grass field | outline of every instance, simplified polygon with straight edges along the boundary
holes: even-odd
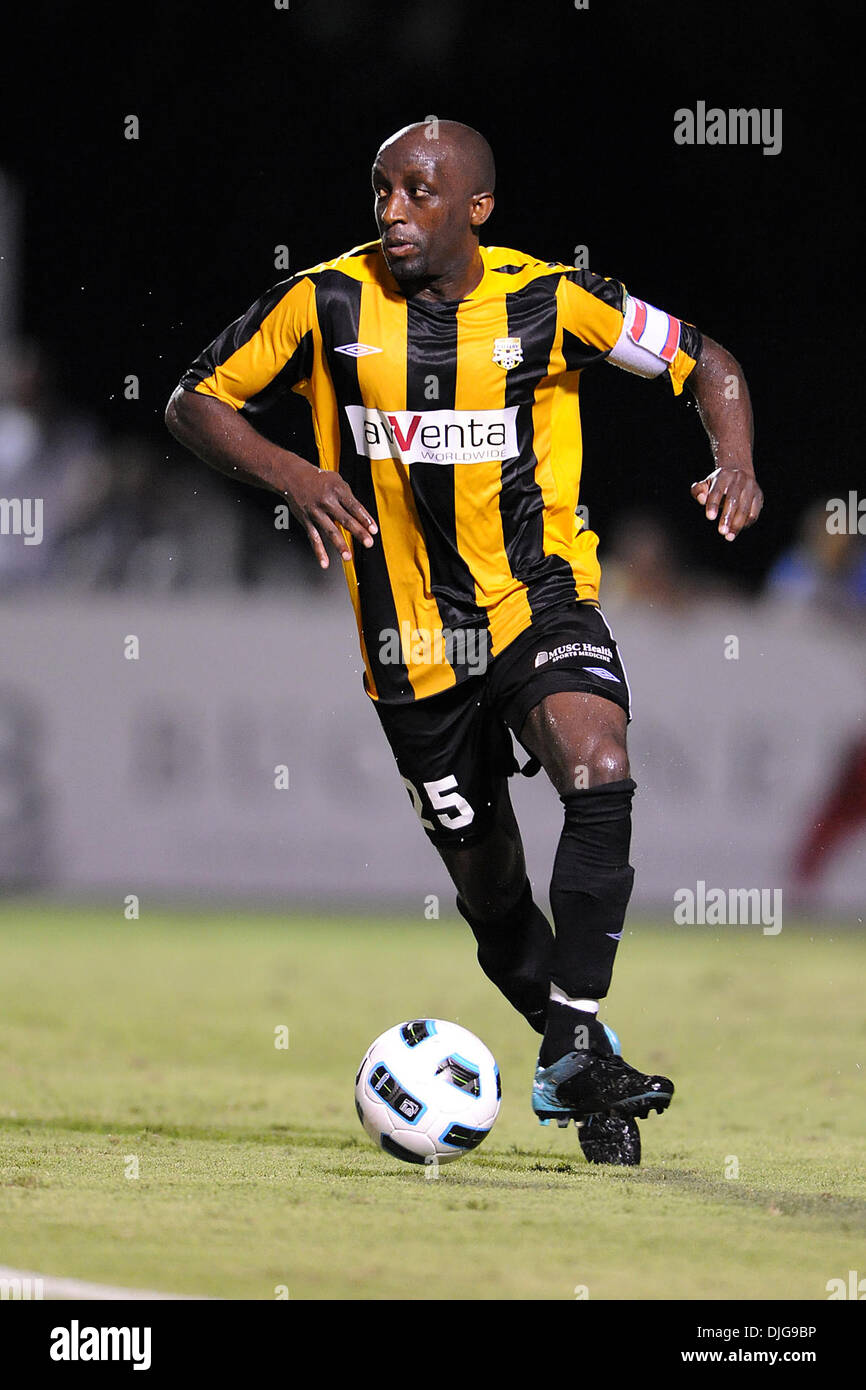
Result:
[[[573,1299],[579,1285],[594,1299],[826,1298],[826,1281],[866,1267],[863,945],[853,930],[787,927],[775,938],[757,929],[631,925],[624,939],[607,1016],[620,1033],[626,1058],[674,1076],[679,1091],[669,1112],[643,1123],[644,1165],[636,1171],[587,1166],[573,1129],[540,1128],[528,1109],[536,1039],[477,970],[470,936],[463,923],[150,912],[130,923],[117,911],[9,905],[0,919],[0,1265],[107,1283],[223,1298],[271,1299],[282,1285],[291,1299]],[[422,1015],[454,1018],[482,1036],[500,1061],[504,1091],[500,1119],[483,1147],[429,1179],[423,1169],[402,1166],[369,1143],[353,1113],[353,1074],[369,1041],[391,1023]],[[289,1027],[289,1049],[275,1048],[275,1029]]]

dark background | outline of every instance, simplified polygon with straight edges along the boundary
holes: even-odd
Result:
[[[660,510],[677,531],[686,557],[701,568],[719,567],[753,587],[792,537],[808,500],[843,495],[858,482],[854,371],[859,319],[853,303],[859,85],[852,67],[854,7],[592,1],[586,11],[567,3],[291,1],[287,12],[264,0],[240,5],[38,6],[29,9],[21,41],[6,45],[2,163],[26,197],[21,329],[50,348],[66,399],[99,416],[109,431],[143,433],[173,456],[161,419],[166,399],[188,360],[283,272],[274,270],[274,246],[286,243],[292,272],[375,236],[368,170],[378,144],[398,127],[431,114],[475,124],[492,142],[498,165],[497,206],[484,239],[549,259],[573,260],[575,245],[588,245],[591,269],[622,278],[634,292],[694,322],[738,356],[751,387],[757,422],[757,468],[767,499],[761,525],[729,548],[701,519],[687,488],[712,465],[694,408],[662,387],[602,369],[587,375],[584,390],[585,465],[582,495],[604,548],[606,523],[626,506]],[[766,157],[759,147],[680,147],[673,142],[674,112],[702,100],[712,107],[783,107],[783,152]],[[306,405],[301,400],[263,426],[300,452],[313,452]],[[123,378],[133,372],[141,379],[141,400],[123,400]],[[140,118],[139,141],[123,138],[127,114]],[[273,508],[266,496],[246,490],[244,506]]]

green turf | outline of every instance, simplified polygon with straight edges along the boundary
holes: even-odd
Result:
[[[631,926],[625,935],[607,1016],[620,1033],[627,1058],[674,1076],[679,1090],[669,1113],[643,1123],[644,1165],[640,1170],[598,1169],[584,1163],[573,1129],[539,1128],[528,1107],[536,1039],[476,969],[469,932],[455,922],[386,921],[150,912],[129,923],[120,912],[10,905],[0,916],[0,1264],[108,1283],[227,1298],[272,1298],[283,1285],[291,1298],[572,1298],[585,1285],[591,1298],[826,1298],[826,1282],[855,1268],[865,1274],[863,945],[854,931],[787,928],[772,938],[753,928]],[[500,1119],[485,1146],[430,1179],[423,1169],[405,1167],[373,1147],[356,1121],[352,1098],[354,1072],[368,1042],[388,1025],[419,1014],[453,1018],[480,1034],[498,1057],[505,1087]],[[289,1050],[274,1048],[275,1028],[289,1026]]]

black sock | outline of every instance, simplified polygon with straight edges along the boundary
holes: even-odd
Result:
[[[546,917],[533,900],[531,886],[527,878],[520,898],[514,908],[506,915],[481,921],[473,918],[458,895],[457,908],[470,926],[478,944],[478,960],[482,970],[538,1033],[544,1033],[545,1026],[554,938]]]
[[[580,1010],[556,1001],[548,1001],[545,1030],[539,1058],[541,1066],[548,1066],[567,1053],[578,1051],[588,1051],[602,1055],[612,1055],[613,1049],[604,1028],[593,1012]]]
[[[554,865],[550,894],[556,936],[551,973],[552,980],[569,998],[598,1000],[606,997],[635,873],[628,862],[631,836],[631,802],[636,783],[631,778],[571,792],[562,797],[566,813]],[[551,1033],[549,1054],[567,1032],[587,1019],[583,1016],[572,1023],[567,1016],[582,1012],[551,1002],[547,1013]],[[604,1030],[596,1019],[590,1036],[599,1041]],[[564,1051],[575,1050],[573,1042]]]

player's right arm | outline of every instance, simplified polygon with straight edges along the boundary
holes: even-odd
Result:
[[[312,281],[303,275],[274,288],[231,325],[199,356],[170,398],[165,417],[167,427],[179,442],[217,471],[235,479],[273,491],[283,497],[304,528],[321,567],[328,568],[327,540],[344,561],[352,559],[343,530],[370,547],[377,529],[375,521],[355,497],[345,480],[336,471],[321,469],[264,437],[241,412],[246,404],[264,405],[277,393],[308,381],[315,305]]]
[[[321,568],[329,567],[325,540],[330,542],[344,561],[352,559],[339,527],[343,527],[366,546],[372,546],[377,529],[375,521],[353,495],[347,483],[336,473],[319,467],[268,440],[230,404],[179,386],[170,398],[165,417],[167,427],[177,440],[211,467],[229,477],[279,493],[304,527]]]

